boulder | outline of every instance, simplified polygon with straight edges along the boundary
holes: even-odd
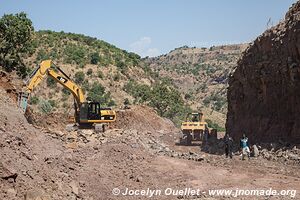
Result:
[[[259,155],[259,151],[257,146],[255,145],[252,146],[253,150],[253,155],[254,157],[258,157]]]

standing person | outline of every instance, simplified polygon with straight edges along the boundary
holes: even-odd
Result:
[[[206,143],[208,142],[209,131],[206,127],[204,131],[204,137],[203,139],[205,144]]]
[[[248,141],[248,139],[244,133],[243,136],[240,141],[240,146],[242,150],[242,160],[244,160],[246,155],[248,156],[248,159],[250,159],[250,151]]]
[[[229,155],[230,158],[232,158],[232,152],[233,144],[233,140],[229,135],[227,132],[224,137],[225,149],[225,154],[227,159]]]

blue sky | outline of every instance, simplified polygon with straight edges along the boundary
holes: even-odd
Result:
[[[46,29],[60,31],[80,33],[101,39],[113,44],[120,48],[135,52],[143,56],[155,56],[166,53],[175,48],[185,45],[197,47],[236,43],[243,43],[252,41],[265,30],[269,19],[275,25],[279,20],[283,19],[285,14],[288,9],[296,0],[105,0],[35,0],[0,0],[0,15],[24,11],[32,21],[36,30],[42,30]]]

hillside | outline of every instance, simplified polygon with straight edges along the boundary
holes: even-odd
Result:
[[[144,61],[153,71],[159,74],[159,76],[167,78],[182,94],[185,100],[194,110],[199,109],[203,110],[207,115],[221,126],[224,127],[227,109],[227,102],[226,98],[229,75],[233,72],[235,66],[243,50],[246,48],[247,44],[241,44],[239,45],[227,45],[208,48],[194,48],[184,47],[178,48],[165,55],[153,58],[146,58]]]
[[[300,69],[299,42],[300,36],[299,32],[300,20],[300,1],[293,5],[287,13],[284,21],[266,31],[255,40],[244,53],[241,59],[238,63],[238,67],[230,79],[228,97],[229,107],[227,121],[227,125],[228,131],[238,138],[243,132],[249,135],[252,140],[257,141],[277,142],[284,140],[290,142],[300,142],[300,137],[299,130],[300,126],[299,115],[300,106],[299,102],[300,96]]]
[[[179,123],[185,112],[189,111],[189,108],[185,106],[180,93],[170,84],[162,80],[143,63],[137,54],[127,52],[101,40],[87,36],[78,34],[48,31],[38,31],[34,35],[30,51],[23,59],[25,64],[31,71],[43,60],[50,59],[77,83],[82,87],[86,95],[89,100],[99,101],[104,107],[108,106],[116,109],[124,106],[124,103],[129,104],[149,105],[155,109],[161,116],[169,118]],[[60,112],[64,113],[72,111],[73,103],[73,97],[69,92],[49,77],[47,80],[42,82],[33,92],[30,103],[34,112]],[[162,105],[162,98],[169,104]]]
[[[70,33],[47,31],[37,31],[34,36],[30,52],[24,59],[26,65],[32,70],[43,60],[52,59],[55,64],[60,67],[83,88],[89,99],[101,102],[103,106],[108,106],[118,108],[123,106],[125,102],[131,104],[142,104],[151,106],[162,116],[172,119],[178,125],[187,112],[200,109],[205,112],[210,124],[217,128],[225,127],[226,97],[227,77],[232,71],[241,52],[247,45],[235,45],[206,48],[178,48],[166,55],[142,60],[137,54],[127,52],[101,40],[83,35]],[[72,95],[49,78],[34,90],[30,103],[35,112],[72,112],[73,100]]]
[[[27,66],[34,68],[43,60],[48,59],[52,59],[54,63],[60,67],[88,93],[94,85],[96,89],[95,83],[103,87],[108,94],[107,97],[103,98],[103,103],[109,106],[122,105],[126,97],[132,102],[132,97],[122,90],[126,82],[130,79],[134,79],[142,83],[150,85],[153,80],[139,65],[140,57],[136,54],[127,52],[101,40],[94,38],[78,34],[60,32],[44,31],[40,31],[35,34],[31,53],[26,60]],[[62,91],[62,87],[58,85],[53,81],[48,79],[42,83],[43,84],[36,89],[35,94],[42,98],[55,101],[55,107],[61,107],[63,102],[72,102],[72,97],[66,91]]]

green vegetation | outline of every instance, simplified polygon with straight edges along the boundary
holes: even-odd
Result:
[[[40,62],[43,60],[49,59],[50,57],[44,49],[40,49],[37,53],[37,60]]]
[[[62,93],[68,96],[72,93],[68,90],[69,89],[64,88],[62,89]]]
[[[98,71],[97,74],[98,78],[103,79],[104,77],[104,75],[102,71]]]
[[[124,50],[122,50],[108,43],[98,39],[80,34],[69,33],[61,32],[56,32],[47,30],[45,31],[40,31],[36,32],[35,37],[33,43],[32,41],[33,50],[37,52],[37,62],[43,59],[62,59],[64,62],[75,65],[79,67],[83,67],[87,64],[93,64],[101,66],[113,65],[117,66],[120,71],[124,71],[130,66],[135,66],[139,64],[140,60],[140,56],[134,53],[130,53]],[[41,47],[44,49],[38,49]],[[47,48],[47,51],[43,50]]]
[[[179,123],[186,113],[191,111],[191,109],[185,105],[183,100],[179,92],[172,87],[168,86],[167,84],[161,83],[155,83],[152,87],[144,84],[139,84],[135,81],[131,81],[127,83],[123,89],[128,93],[132,95],[135,99],[135,103],[145,103],[153,108],[157,111],[160,116],[172,119],[176,124],[180,124]]]
[[[53,108],[54,107],[52,107],[50,102],[42,99],[39,103],[39,108],[42,113],[47,114],[51,112]]]
[[[84,82],[85,76],[84,72],[83,71],[79,71],[75,73],[75,82],[78,84],[80,84]]]
[[[113,80],[117,82],[120,81],[121,77],[122,76],[118,73],[117,73],[113,76]]]
[[[134,103],[143,103],[147,101],[151,98],[151,87],[147,85],[143,84],[139,84],[136,82],[132,80],[131,80],[124,86],[123,90],[133,96],[135,99]]]
[[[48,77],[47,78],[46,82],[48,87],[53,88],[55,88],[57,86],[57,82],[52,78]]]
[[[90,67],[87,71],[87,75],[90,76],[93,74],[93,71]]]
[[[39,98],[36,96],[32,96],[30,99],[30,103],[31,105],[35,105],[39,103]]]
[[[125,105],[130,105],[130,102],[128,98],[125,98],[124,102],[122,103]]]
[[[208,123],[209,128],[212,128],[217,130],[218,131],[223,132],[227,130],[225,128],[220,126],[216,123],[212,122],[212,120],[208,119],[204,120]]]
[[[48,101],[52,108],[57,107],[57,104],[55,100],[48,100]]]
[[[64,54],[66,55],[65,60],[66,63],[74,64],[74,63],[82,67],[87,63],[86,60],[86,56],[87,50],[84,46],[80,45],[72,44],[67,44],[64,50]]]
[[[99,60],[100,62],[100,57],[98,53],[96,52],[94,53],[92,53],[90,57],[91,57],[90,63],[93,64],[98,64]]]
[[[218,94],[212,94],[211,96],[207,96],[203,101],[204,105],[207,106],[211,105],[214,110],[219,111],[226,105],[226,101],[227,102],[225,97]]]
[[[112,100],[110,92],[105,92],[105,88],[99,83],[94,83],[91,87],[88,92],[88,97],[86,98],[92,101],[100,102],[101,106],[114,106],[115,104],[116,103]]]
[[[3,66],[6,71],[11,71],[16,70],[20,76],[24,77],[28,74],[28,70],[22,61],[21,56],[23,54],[29,53],[31,50],[31,40],[34,33],[34,28],[33,28],[31,20],[27,18],[26,14],[24,12],[20,12],[22,13],[5,15],[0,19],[0,65]]]

